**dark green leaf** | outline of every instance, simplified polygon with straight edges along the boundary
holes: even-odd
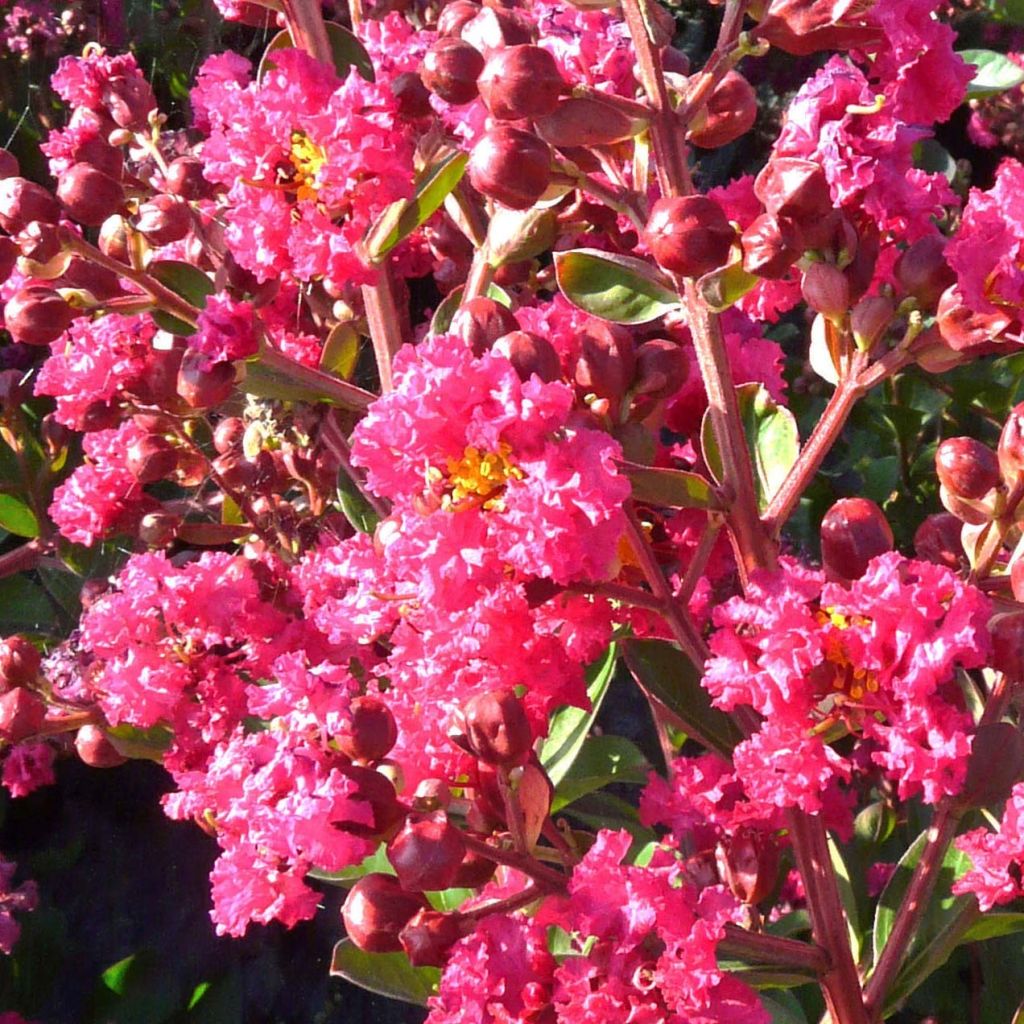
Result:
[[[54,608],[46,594],[40,587],[26,576],[22,574],[0,579],[0,635],[22,632],[48,634],[51,630],[54,618]]]
[[[618,654],[617,645],[611,644],[602,657],[587,668],[587,690],[591,705],[589,710],[566,706],[555,711],[550,720],[548,735],[541,746],[539,758],[553,785],[557,787],[568,772],[580,750],[600,709],[613,677]]]
[[[634,843],[627,860],[641,851],[642,848],[657,839],[654,832],[640,824],[638,813],[634,805],[606,791],[596,791],[581,798],[565,809],[565,814],[578,820],[593,830],[608,829],[623,829],[632,835]]]
[[[615,735],[588,736],[573,763],[556,789],[550,812],[555,813],[579,798],[612,783],[643,783],[650,766],[641,751],[627,738]]]
[[[580,249],[555,253],[554,258],[558,285],[565,297],[577,307],[590,314],[615,323],[630,325],[647,323],[679,307],[680,299],[672,283],[650,264],[637,258],[608,253],[593,249]]]
[[[676,469],[644,466],[622,459],[618,464],[629,479],[632,487],[632,495],[635,500],[669,508],[684,508],[721,509],[722,505],[709,482],[699,474]]]
[[[436,991],[441,972],[435,968],[413,968],[404,953],[371,954],[361,951],[347,939],[342,939],[334,948],[330,970],[331,976],[339,976],[369,991],[394,999],[418,1005],[426,1005],[427,999]]]
[[[244,992],[241,973],[238,968],[234,968],[212,981],[203,982],[193,990],[182,1024],[244,1024]]]
[[[767,507],[799,455],[799,440],[796,420],[790,410],[777,404],[763,385],[756,383],[739,385],[736,391],[748,446],[755,471],[755,483],[762,512]],[[711,425],[710,415],[706,414],[702,426],[702,444],[705,461],[717,481],[721,482],[723,474],[721,458]]]
[[[771,1017],[772,1024],[807,1024],[807,1018],[799,1002],[791,993],[784,991],[778,991],[768,995],[761,995],[761,1001]]]
[[[200,310],[215,289],[213,281],[203,272],[194,266],[180,261],[158,260],[148,266],[147,271],[153,278]],[[163,329],[178,336],[188,336],[195,333],[196,327],[162,310],[153,310],[153,320]]]
[[[967,97],[970,99],[999,94],[1024,83],[1024,70],[1007,56],[992,50],[978,49],[969,49],[958,52],[967,64],[975,66],[974,77],[968,86]]]
[[[725,713],[712,707],[709,694],[701,685],[701,673],[677,647],[663,640],[636,640],[624,645],[624,656],[631,673],[642,691],[660,704],[678,720],[680,728],[706,747],[727,757],[742,737],[737,727]]]
[[[39,523],[34,513],[26,503],[13,495],[0,493],[0,526],[8,532],[24,538],[35,538],[39,536]]]
[[[457,151],[447,153],[442,159],[422,169],[417,176],[414,195],[410,198],[397,201],[386,208],[367,235],[366,249],[370,260],[378,261],[432,216],[463,177],[468,161],[468,153]]]

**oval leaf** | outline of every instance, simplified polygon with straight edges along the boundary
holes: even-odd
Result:
[[[334,948],[330,970],[331,976],[339,976],[367,990],[386,997],[421,1006],[426,1005],[428,998],[436,992],[441,972],[435,968],[413,968],[404,953],[371,954],[361,951],[347,939],[342,939]]]
[[[147,266],[147,273],[159,282],[197,308],[201,309],[205,304],[206,300],[215,290],[215,284],[204,272],[185,262],[169,260],[157,260]],[[170,333],[181,336],[188,336],[195,333],[196,327],[162,310],[154,310],[152,316],[157,325]]]
[[[975,67],[974,77],[968,86],[967,97],[970,99],[999,94],[1024,83],[1024,69],[1005,55],[994,51],[982,49],[967,49],[959,52],[959,56],[968,64]]]
[[[612,783],[641,783],[645,781],[649,765],[641,751],[627,738],[610,734],[587,737],[574,761],[556,789],[550,810],[553,814],[585,795],[597,791]]]
[[[33,511],[24,502],[12,495],[6,494],[0,494],[0,527],[12,534],[27,538],[35,538],[39,536],[39,523]]]
[[[630,325],[647,323],[679,307],[679,297],[672,284],[651,265],[642,260],[592,249],[579,249],[554,254],[557,283],[564,296],[577,307],[590,314],[615,323]]]
[[[694,508],[717,510],[723,507],[710,483],[699,474],[670,468],[648,467],[621,459],[618,464],[630,481],[632,488],[632,495],[635,500],[669,508]]]

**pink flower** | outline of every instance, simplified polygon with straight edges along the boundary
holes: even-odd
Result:
[[[53,747],[44,742],[23,742],[10,748],[3,763],[2,772],[2,784],[14,798],[25,796],[44,786],[53,784],[55,780],[53,769],[54,755]]]
[[[233,361],[248,358],[258,351],[259,339],[255,313],[251,302],[238,301],[226,294],[221,293],[210,296],[199,315],[197,332],[189,340],[190,346],[208,357],[208,366],[219,361]]]
[[[1006,804],[998,831],[993,833],[984,828],[975,829],[957,838],[955,847],[971,859],[972,868],[955,882],[952,890],[954,894],[975,894],[981,911],[986,912],[994,906],[1011,902],[1024,896],[1022,865],[1024,861],[1024,783],[1018,783],[1014,787]]]

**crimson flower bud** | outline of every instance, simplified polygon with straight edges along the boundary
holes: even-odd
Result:
[[[443,780],[434,778],[423,779],[417,786],[413,795],[412,805],[414,811],[425,814],[440,810],[445,810],[449,807],[452,797],[449,787]]]
[[[704,116],[697,125],[691,126],[687,134],[687,139],[698,147],[709,149],[722,147],[746,134],[754,125],[757,115],[757,98],[754,89],[742,74],[731,69],[717,85],[707,102]]]
[[[41,657],[39,651],[30,641],[19,635],[11,635],[0,642],[0,692],[6,692],[17,687],[32,687],[37,680],[41,665]]]
[[[1006,800],[1012,788],[1024,773],[1024,739],[1016,727],[1007,721],[980,724],[972,740],[965,780],[957,801],[960,806],[981,807]],[[1018,619],[1014,624],[1007,624],[1007,640],[1015,645],[1008,664],[1017,674],[1006,672],[1014,682],[1024,680],[1024,658],[1024,613],[1015,613],[999,619]],[[997,641],[998,618],[993,624],[993,641],[996,646],[1003,638]],[[993,667],[1006,671],[993,662]],[[1000,661],[998,652],[994,661]]]
[[[655,339],[644,342],[636,351],[637,367],[634,389],[637,393],[656,399],[664,398],[677,392],[689,376],[689,359],[680,345],[667,339]]]
[[[771,893],[776,883],[780,859],[778,845],[769,834],[741,827],[733,834],[724,836],[716,848],[716,859],[719,875],[737,899],[750,906],[756,905]]]
[[[495,51],[512,46],[530,43],[533,41],[530,28],[522,19],[511,12],[484,7],[460,29],[461,38],[482,53],[486,59]]]
[[[1000,483],[1000,474],[997,456],[989,447],[970,437],[955,437],[944,440],[936,450],[936,469],[940,483],[954,496],[969,500],[979,500]]]
[[[992,655],[989,663],[991,667],[1004,673],[1012,682],[1024,682],[1024,611],[1017,611],[995,617],[990,624],[992,643]]]
[[[413,121],[430,117],[433,111],[429,101],[429,92],[418,72],[404,72],[394,77],[390,83],[390,89],[397,103],[399,116],[407,120]]]
[[[23,257],[40,264],[46,264],[60,252],[62,247],[58,226],[35,221],[29,224],[17,237],[17,243]]]
[[[0,236],[0,284],[6,283],[15,268],[20,252],[18,245],[8,235]]]
[[[159,194],[140,206],[135,228],[153,245],[164,246],[180,240],[188,234],[192,226],[192,218],[189,206],[185,202],[170,195]]]
[[[452,946],[472,929],[472,921],[457,913],[443,913],[432,910],[421,910],[413,916],[402,930],[399,937],[401,945],[413,967],[427,966],[444,967]]]
[[[809,265],[802,275],[801,288],[804,299],[811,308],[833,321],[841,320],[849,309],[850,299],[850,289],[846,277],[840,269],[832,264],[821,262],[814,262]]]
[[[46,715],[46,705],[38,695],[23,687],[16,687],[0,697],[0,738],[10,743],[17,743],[37,733],[41,727]]]
[[[355,698],[350,705],[350,718],[345,731],[336,737],[337,746],[347,756],[358,761],[378,761],[386,757],[396,743],[398,736],[397,724],[389,707],[380,699],[368,695]]]
[[[722,208],[715,200],[702,194],[682,197],[664,197],[655,203],[643,233],[643,238],[656,262],[664,269],[686,277],[699,277],[726,263],[735,233]]]
[[[486,692],[473,698],[465,705],[462,713],[467,747],[477,758],[489,765],[510,766],[523,762],[528,755],[533,741],[533,733],[522,702],[511,689]]]
[[[441,813],[435,817],[414,821],[409,820],[387,846],[387,856],[403,888],[412,891],[441,890],[449,888],[453,885],[466,851],[460,832]]]
[[[894,269],[896,278],[905,291],[916,298],[924,309],[935,308],[944,291],[956,282],[956,275],[945,259],[946,239],[939,234],[915,240],[897,259]]]
[[[90,260],[74,256],[71,260],[63,275],[55,282],[58,286],[74,288],[88,291],[98,300],[103,301],[123,293],[118,276],[108,268],[99,266]]]
[[[345,765],[337,770],[354,784],[355,790],[347,795],[347,800],[371,811],[372,820],[368,825],[362,820],[363,815],[355,815],[351,818],[339,817],[332,818],[332,824],[336,827],[365,838],[385,837],[395,828],[406,814],[406,808],[399,802],[392,782],[379,772],[371,768],[355,765]]]
[[[467,849],[454,880],[453,885],[458,887],[473,888],[479,888],[486,884],[495,874],[497,867],[496,862],[473,850]]]
[[[1003,480],[1011,487],[1015,485],[1024,468],[1024,403],[1019,403],[1010,412],[1004,424],[999,441],[997,451],[999,467]]]
[[[97,243],[98,248],[107,256],[126,264],[130,262],[130,246],[127,222],[123,216],[116,214],[104,221],[100,228]]]
[[[793,55],[804,56],[823,50],[845,50],[855,47],[869,50],[882,39],[881,34],[877,28],[851,21],[851,8],[856,9],[850,0],[772,0],[759,25],[758,33],[773,46]]]
[[[3,179],[17,176],[19,172],[19,165],[16,157],[5,148],[0,148],[0,179]]]
[[[396,878],[382,874],[370,874],[357,881],[350,891],[342,908],[341,915],[348,935],[355,946],[364,951],[374,953],[399,952],[403,949],[399,937],[403,928],[417,912],[429,906],[421,894],[404,891]]]
[[[445,5],[438,16],[437,27],[437,33],[439,37],[448,36],[457,36],[465,25],[479,14],[482,9],[481,5],[470,0],[452,0],[454,1]]]
[[[576,97],[572,96],[561,99],[550,113],[536,120],[534,126],[539,136],[552,145],[563,149],[575,147],[588,147],[613,144],[633,137],[643,128],[646,122],[634,117],[598,96],[591,95]]]
[[[173,476],[178,462],[178,449],[166,438],[158,434],[151,433],[138,438],[129,445],[126,454],[126,466],[141,484],[146,484],[168,479]]]
[[[561,363],[555,348],[545,339],[530,332],[515,330],[499,338],[493,346],[493,351],[506,357],[512,365],[520,379],[525,381],[535,374],[544,382],[552,382],[560,379],[562,375]]]
[[[630,332],[626,328],[593,318],[585,322],[580,338],[580,353],[574,369],[574,378],[577,385],[585,391],[614,402],[620,401],[633,382],[636,365],[636,354]]]
[[[206,409],[220,404],[228,399],[234,392],[235,378],[235,371],[232,363],[225,361],[213,363],[208,369],[206,365],[208,357],[198,351],[190,349],[184,355],[178,372],[177,383],[177,393],[192,409]]]
[[[202,165],[198,158],[191,156],[182,156],[169,163],[165,179],[165,189],[167,193],[188,201],[200,199],[209,194],[210,186],[203,174]]]
[[[128,129],[138,129],[146,127],[149,113],[157,108],[157,100],[148,82],[136,75],[114,75],[107,81],[102,91],[102,103],[113,120],[118,126]]]
[[[774,280],[785,276],[789,269],[801,256],[803,249],[798,231],[788,222],[781,223],[769,214],[762,214],[749,225],[741,236],[741,245],[743,252],[743,267],[746,272],[767,279]]]
[[[116,767],[127,762],[127,758],[122,755],[111,742],[102,728],[96,725],[85,725],[80,728],[76,734],[75,745],[76,751],[83,762],[91,767],[98,768]]]
[[[225,454],[241,447],[246,430],[245,422],[239,417],[226,417],[218,422],[213,434],[213,445],[218,453]]]
[[[16,176],[0,179],[0,227],[9,234],[14,235],[21,231],[32,221],[40,221],[46,223],[57,223],[61,215],[61,206],[57,199],[46,189],[34,182]]]
[[[505,305],[485,296],[477,296],[462,304],[452,317],[449,332],[461,338],[470,345],[475,356],[482,356],[501,337],[520,328],[515,317]]]
[[[26,344],[44,346],[56,340],[69,325],[73,317],[73,309],[57,291],[42,285],[31,285],[16,292],[4,307],[4,324],[14,340]]]
[[[144,514],[139,521],[137,532],[138,539],[150,549],[158,550],[170,547],[175,541],[182,522],[180,517],[165,511],[155,511]]]
[[[420,75],[424,85],[432,92],[452,105],[462,105],[472,102],[478,95],[477,80],[484,68],[484,57],[473,46],[456,37],[447,36],[437,39],[425,53],[420,69]]]
[[[916,530],[914,537],[914,550],[919,558],[959,571],[964,555],[961,537],[962,523],[955,515],[946,512],[929,515]]]
[[[837,501],[824,516],[820,527],[822,562],[829,577],[852,581],[862,577],[871,559],[892,549],[894,544],[893,533],[881,509],[874,502],[864,498],[848,498]]]
[[[861,299],[854,307],[850,317],[850,327],[857,346],[861,351],[870,352],[885,334],[892,321],[895,311],[893,301],[885,296],[872,296]]]
[[[522,129],[506,125],[495,125],[486,132],[475,145],[469,161],[468,172],[473,187],[483,195],[513,209],[528,209],[542,196],[550,183],[552,154],[549,146],[535,135]]]
[[[769,161],[755,179],[754,191],[772,217],[791,221],[799,228],[816,228],[832,213],[833,208],[829,186],[821,166],[811,161],[799,158],[777,157]]]
[[[120,210],[125,200],[124,191],[119,182],[90,164],[76,163],[62,173],[58,181],[57,196],[64,205],[71,217],[81,224],[98,227],[106,219]]]
[[[477,83],[480,95],[493,117],[502,120],[516,120],[543,116],[553,113],[566,86],[554,57],[547,51],[535,45],[524,44],[505,48],[494,53],[487,62]]]
[[[76,146],[72,152],[72,159],[74,163],[83,163],[94,167],[117,181],[121,180],[124,167],[124,156],[121,149],[111,145],[102,137],[96,136],[84,141]]]

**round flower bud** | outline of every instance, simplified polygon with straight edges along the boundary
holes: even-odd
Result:
[[[957,799],[959,806],[980,807],[1005,801],[1013,787],[1024,774],[1024,740],[1016,726],[1004,721],[980,724],[972,739],[965,780]],[[1019,674],[1024,668],[1024,612],[1000,617],[993,624],[993,643],[996,648],[1004,638],[998,635],[1000,619],[1019,621],[1006,624],[1007,640],[1015,645],[1008,666]],[[1024,675],[1007,673],[1014,682],[1024,681]],[[992,666],[998,669],[999,653],[995,653]]]
[[[91,165],[117,181],[122,179],[124,167],[124,154],[120,148],[110,145],[104,138],[96,136],[85,140],[74,148],[72,152],[73,162]]]
[[[392,712],[384,702],[374,696],[359,696],[352,701],[350,707],[350,718],[344,732],[335,737],[338,747],[346,756],[359,761],[378,761],[386,757],[396,743],[398,736],[397,726]]]
[[[56,340],[69,325],[73,317],[73,309],[57,291],[42,285],[31,285],[16,292],[4,307],[4,325],[15,341],[30,345],[45,346]]]
[[[1024,403],[1019,403],[1011,411],[1004,424],[998,445],[997,452],[1000,471],[1003,479],[1011,488],[1024,470]]]
[[[770,280],[782,278],[803,253],[799,233],[787,222],[782,224],[769,214],[762,214],[749,225],[740,237],[743,254],[743,267],[746,272]]]
[[[780,859],[778,846],[773,837],[768,834],[741,826],[734,834],[724,836],[716,848],[716,859],[719,875],[737,899],[749,906],[758,904],[771,893],[777,880]]]
[[[439,15],[436,28],[438,37],[458,35],[463,27],[477,15],[482,9],[481,5],[470,0],[452,0],[452,2],[445,5]]]
[[[417,912],[429,906],[421,894],[404,891],[396,878],[382,874],[370,874],[357,881],[350,891],[342,908],[341,914],[347,933],[353,944],[363,951],[374,953],[399,952],[403,949],[399,937],[403,928]]]
[[[562,377],[561,363],[555,348],[545,339],[530,332],[515,330],[498,339],[493,346],[493,351],[507,358],[521,380],[525,381],[535,374],[544,382],[554,382]]]
[[[620,401],[633,382],[636,366],[636,355],[632,336],[626,328],[593,318],[586,321],[580,336],[580,353],[574,368],[575,383],[586,392],[595,394],[612,402]]]
[[[420,70],[420,76],[426,88],[450,104],[463,105],[472,102],[478,95],[477,80],[484,68],[484,58],[473,46],[456,37],[446,36],[435,41],[424,55]]]
[[[138,539],[150,549],[159,550],[170,547],[176,540],[182,521],[180,517],[166,511],[155,511],[144,514],[139,521],[137,532]]]
[[[62,173],[58,181],[57,196],[73,219],[84,225],[98,227],[109,217],[121,209],[125,200],[124,191],[119,182],[90,164],[76,163]]]
[[[938,234],[918,239],[898,257],[894,268],[896,279],[905,291],[917,299],[923,309],[934,309],[945,290],[956,282],[956,274],[945,260],[946,239]]]
[[[0,179],[0,227],[9,234],[14,235],[21,231],[32,221],[40,221],[46,223],[57,223],[61,215],[61,206],[57,199],[46,189],[34,182],[16,176]]]
[[[141,205],[136,223],[137,230],[152,244],[158,246],[168,245],[184,238],[189,232],[192,226],[192,218],[189,206],[185,202],[170,195],[158,194],[151,200]]]
[[[589,95],[580,97],[570,96],[560,99],[551,113],[537,119],[534,124],[537,134],[545,141],[559,148],[585,147],[609,145],[629,139],[638,134],[646,126],[646,122],[629,114],[598,96]]]
[[[225,454],[241,447],[247,429],[244,421],[239,417],[226,417],[218,422],[213,434],[213,444],[216,451],[221,454]]]
[[[146,127],[149,113],[157,108],[156,98],[148,82],[139,75],[113,75],[105,82],[102,92],[102,103],[114,122],[122,128],[137,130]]]
[[[954,496],[969,500],[979,500],[1000,483],[999,465],[995,452],[981,442],[969,437],[956,437],[943,440],[936,452],[936,469],[940,483]]]
[[[537,46],[528,44],[508,47],[495,52],[487,62],[477,83],[481,97],[492,115],[499,120],[516,120],[543,116],[553,113],[566,86],[554,57],[547,51]]]
[[[756,120],[758,107],[756,93],[748,81],[738,72],[730,70],[717,85],[707,103],[705,113],[697,125],[691,127],[687,134],[688,141],[701,148],[710,149],[721,147],[739,138],[752,128]]]
[[[29,224],[17,237],[17,243],[22,256],[27,259],[39,264],[46,264],[61,252],[62,246],[58,226],[35,221]]]
[[[837,501],[824,516],[820,529],[822,562],[827,574],[832,578],[855,580],[862,577],[871,559],[893,549],[894,541],[892,530],[879,506],[866,498],[848,498]]]
[[[459,887],[472,888],[479,888],[489,882],[496,872],[497,866],[496,862],[473,850],[467,850],[452,885]]]
[[[0,697],[0,739],[12,743],[18,743],[37,733],[41,727],[46,715],[46,705],[38,695],[23,687],[16,687]]]
[[[37,648],[22,636],[12,635],[0,641],[0,692],[6,692],[17,687],[31,687],[37,682],[41,665],[41,657]]]
[[[788,219],[801,229],[816,227],[832,213],[833,208],[829,186],[823,170],[817,163],[799,158],[777,157],[771,160],[755,179],[754,192],[769,213],[778,220]]]
[[[96,725],[81,726],[76,735],[75,744],[76,751],[83,762],[91,767],[98,768],[110,768],[126,763],[127,758],[122,755],[111,742],[102,728]]]
[[[209,194],[211,187],[203,175],[202,165],[198,158],[191,156],[182,156],[169,163],[165,179],[165,189],[167,193],[188,201],[200,199]]]
[[[403,888],[412,891],[431,891],[447,889],[453,885],[466,851],[459,829],[451,825],[442,813],[433,818],[407,822],[387,846],[387,856]]]
[[[685,277],[699,277],[726,263],[736,234],[720,205],[715,200],[703,195],[680,197],[665,197],[655,203],[643,233],[643,238],[654,259],[662,268]]]
[[[3,235],[0,239],[0,284],[5,283],[10,277],[16,266],[20,251],[19,247],[9,236]]]
[[[365,838],[386,837],[399,824],[406,814],[406,808],[399,802],[392,782],[381,773],[371,768],[355,765],[345,765],[337,770],[354,784],[354,791],[347,794],[346,799],[361,810],[370,809],[372,822],[366,824],[364,814],[355,814],[349,819],[340,812],[331,820],[334,826]]]
[[[1017,611],[995,617],[990,624],[990,630],[992,642],[992,653],[989,663],[990,667],[1002,672],[1014,683],[1024,682],[1024,611]]]
[[[518,321],[506,306],[488,297],[477,296],[462,304],[452,317],[449,332],[461,338],[470,345],[475,356],[479,357],[489,350],[500,337],[519,329]]]
[[[959,572],[964,555],[961,538],[962,523],[955,515],[946,512],[929,515],[917,529],[914,536],[914,549],[918,558],[944,566]]]
[[[804,270],[801,281],[801,289],[804,299],[810,307],[832,321],[840,321],[848,311],[850,303],[850,289],[845,275],[839,268],[831,264],[822,262],[813,262]]]
[[[394,77],[390,83],[390,89],[397,103],[399,116],[407,120],[415,121],[432,116],[433,111],[429,99],[430,94],[419,74],[415,72],[404,72]]]
[[[677,392],[687,379],[689,372],[689,361],[683,348],[676,343],[667,339],[653,339],[641,344],[637,350],[637,367],[633,389],[637,393],[656,399],[664,398]]]
[[[452,946],[472,929],[472,921],[456,913],[443,913],[432,910],[420,910],[413,916],[402,930],[399,937],[401,945],[413,967],[427,966],[444,967]]]
[[[470,700],[463,709],[466,742],[470,751],[482,761],[490,765],[509,766],[524,762],[533,744],[533,733],[522,702],[512,690],[497,690],[478,695]]]
[[[159,434],[151,433],[139,437],[129,445],[126,454],[126,467],[142,485],[168,479],[172,477],[178,464],[178,449],[166,438]]]
[[[225,401],[233,394],[235,385],[235,370],[232,363],[225,361],[214,363],[207,368],[208,357],[198,351],[191,349],[185,353],[178,372],[177,383],[177,393],[192,409],[206,409],[220,404]]]
[[[468,166],[469,177],[474,188],[483,195],[513,209],[529,209],[544,194],[550,182],[552,153],[549,146],[535,135],[527,131],[507,125],[496,125],[483,134],[473,149]]]
[[[870,352],[880,340],[888,329],[895,314],[895,308],[891,299],[886,296],[870,296],[860,300],[852,309],[850,317],[850,328],[857,346],[861,351]]]
[[[16,157],[5,148],[0,148],[0,179],[3,179],[17,176],[19,172],[19,165]]]
[[[107,256],[125,264],[129,263],[131,254],[128,227],[125,217],[115,214],[104,221],[100,228],[97,243],[98,248]]]
[[[512,12],[485,7],[459,29],[461,38],[473,46],[487,58],[494,52],[508,47],[532,42],[531,31],[528,25],[519,17]]]

